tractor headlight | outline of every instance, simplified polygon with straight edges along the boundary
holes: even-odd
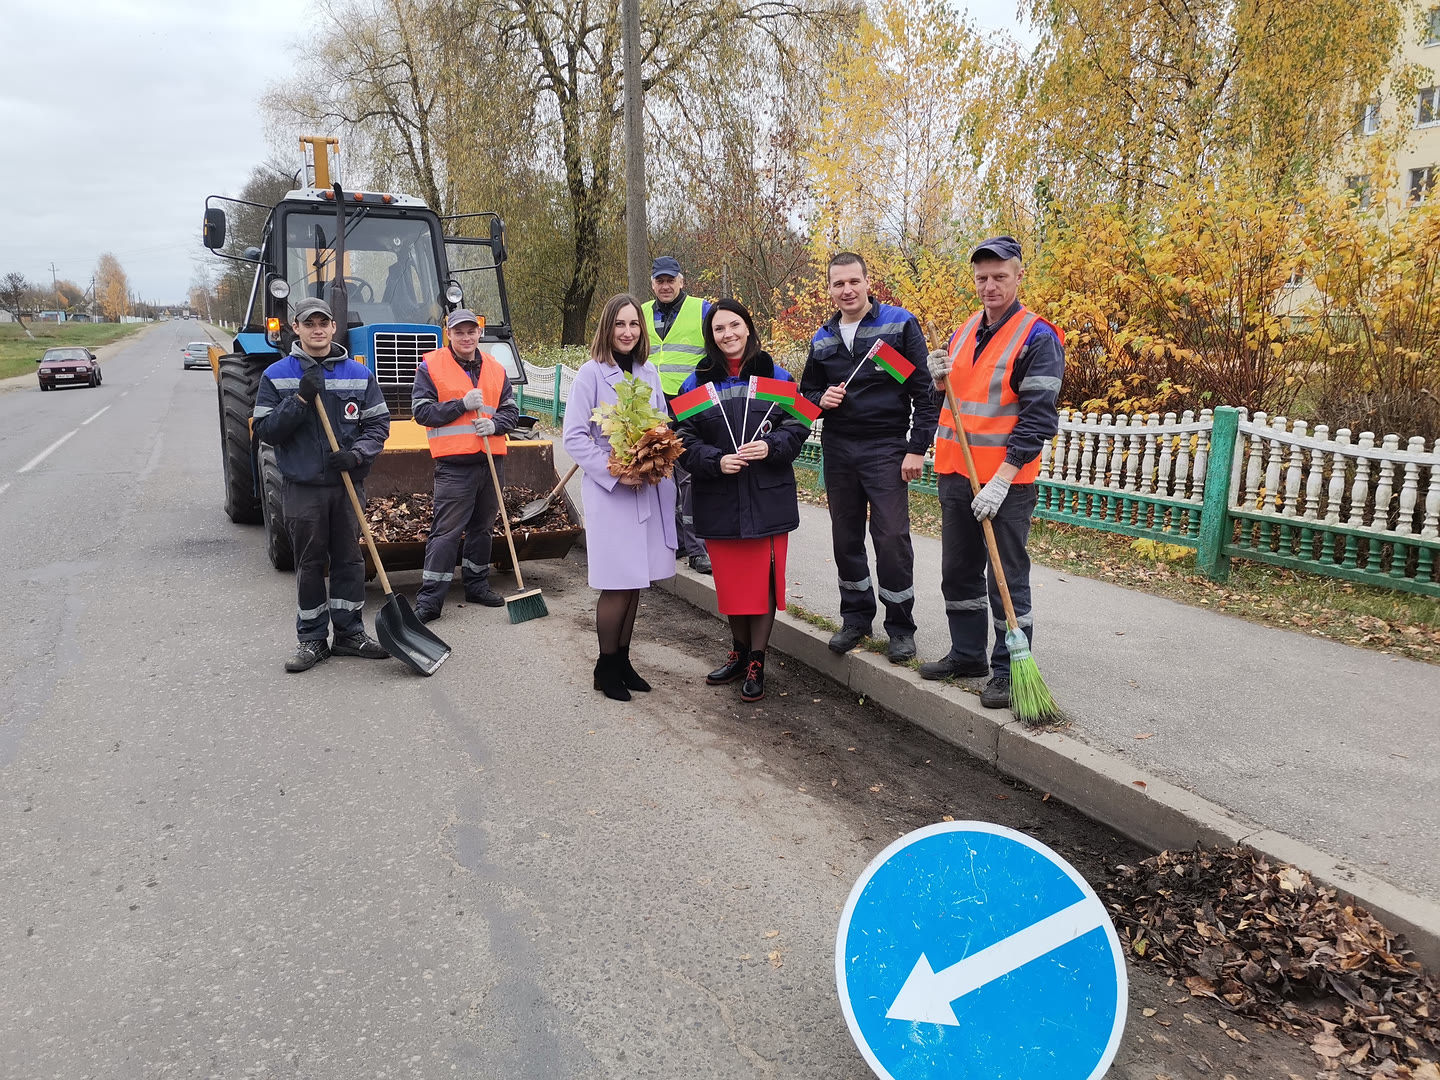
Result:
[[[268,285],[268,291],[273,298],[280,300],[287,298],[290,292],[290,286],[284,278],[276,277],[271,279]]]
[[[458,284],[452,283],[447,286],[445,293],[446,300],[453,305],[459,305],[463,298],[463,293],[461,288]]]

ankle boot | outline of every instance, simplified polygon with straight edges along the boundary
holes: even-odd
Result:
[[[742,685],[741,694],[742,701],[753,702],[761,700],[765,696],[764,683],[764,673],[765,655],[764,651],[749,651],[745,669],[745,679]]]
[[[625,686],[618,660],[618,654],[605,654],[601,653],[597,661],[594,676],[594,689],[603,691],[606,697],[614,700],[627,701],[632,698]]]
[[[730,683],[742,677],[748,662],[748,651],[740,641],[733,641],[731,649],[724,664],[707,675],[706,680],[707,685],[721,685]]]
[[[629,646],[621,646],[618,652],[618,660],[621,676],[624,686],[630,690],[641,692],[647,692],[652,689],[649,683],[635,671],[629,659]]]

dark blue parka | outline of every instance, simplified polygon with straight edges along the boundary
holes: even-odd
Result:
[[[677,428],[686,449],[679,463],[691,473],[695,535],[707,539],[746,539],[766,537],[795,530],[800,523],[793,463],[808,436],[808,429],[777,404],[762,427],[761,422],[771,403],[753,399],[746,410],[750,375],[793,381],[764,351],[744,366],[739,377],[712,378],[717,372],[702,367],[686,379],[681,394],[713,380],[721,403],[680,422]],[[770,447],[766,459],[748,464],[737,473],[728,476],[720,471],[720,458],[735,453],[737,444],[763,439]]]

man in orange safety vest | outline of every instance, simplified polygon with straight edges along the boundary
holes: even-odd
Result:
[[[981,522],[990,520],[1018,622],[1029,640],[1034,638],[1027,547],[1042,446],[1058,432],[1058,399],[1064,368],[1063,333],[1019,303],[1017,290],[1024,273],[1019,243],[1011,236],[999,236],[984,242],[972,252],[971,263],[982,308],[951,336],[948,349],[936,349],[927,356],[930,372],[942,394],[947,376],[962,415],[957,419],[947,405],[941,412],[935,447],[935,467],[942,510],[942,587],[951,639],[950,652],[942,659],[921,665],[919,674],[926,679],[991,676],[980,695],[983,706],[1002,709],[1010,703],[1010,677],[1004,609],[990,568]],[[980,489],[974,496],[955,429],[960,418],[970,445]],[[986,659],[988,622],[994,623],[994,645]]]
[[[507,431],[513,430],[520,416],[504,365],[478,348],[481,332],[478,317],[462,307],[448,315],[449,345],[425,354],[417,370],[412,395],[412,417],[427,430],[428,445],[435,462],[434,519],[426,545],[420,589],[415,604],[416,615],[426,623],[438,617],[453,580],[455,566],[459,558],[467,602],[501,608],[506,601],[489,586],[491,536],[500,508],[484,451],[488,446],[503,486]]]

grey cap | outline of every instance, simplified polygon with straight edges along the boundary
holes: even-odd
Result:
[[[448,315],[446,322],[446,326],[451,329],[468,322],[478,326],[480,322],[479,317],[469,310],[462,308],[457,308]]]
[[[1022,258],[1020,244],[1014,237],[1006,235],[989,238],[973,250],[970,259],[971,263],[984,259],[992,259],[1005,260]]]
[[[320,313],[333,321],[334,315],[330,306],[324,299],[313,297],[306,297],[299,302],[294,311],[293,318],[295,322],[302,322],[310,315]]]
[[[681,276],[682,272],[678,260],[671,256],[661,256],[652,262],[651,278],[663,276]]]

